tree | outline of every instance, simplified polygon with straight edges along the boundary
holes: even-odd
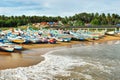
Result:
[[[98,19],[93,19],[91,22],[92,25],[100,25],[100,20]]]
[[[112,23],[112,19],[110,13],[107,14],[107,19],[108,25],[111,25]]]
[[[0,20],[0,27],[4,27],[5,25],[5,21],[4,20]]]
[[[81,20],[77,20],[76,22],[75,20],[73,25],[76,26],[83,26],[84,24]]]
[[[28,24],[29,23],[33,23],[48,22],[57,22],[62,21],[61,23],[62,25],[66,25],[67,27],[67,25],[71,26],[75,25],[76,26],[84,25],[86,23],[90,23],[94,25],[115,25],[119,23],[120,23],[120,17],[119,15],[114,13],[115,14],[112,14],[108,13],[107,15],[104,13],[101,14],[97,13],[84,13],[86,12],[82,13],[76,14],[72,16],[67,17],[69,16],[62,17],[60,16],[55,17],[49,16],[28,16],[24,15],[20,16],[9,16],[1,15],[0,18],[0,27],[14,27]]]

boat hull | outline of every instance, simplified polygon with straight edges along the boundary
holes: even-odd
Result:
[[[12,42],[21,44],[25,42],[25,40],[21,39],[14,39],[16,40],[12,40]]]
[[[8,52],[13,52],[14,50],[14,48],[12,47],[5,46],[1,46],[0,49]]]

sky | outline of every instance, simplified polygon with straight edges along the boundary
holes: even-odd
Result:
[[[37,16],[74,16],[72,15],[85,12],[90,13],[95,13],[97,12],[101,14],[102,13],[107,13],[105,14],[110,13],[115,13],[120,15],[120,7],[119,9],[120,0],[0,0],[0,15],[13,16],[22,16],[20,15],[32,16],[36,15]]]

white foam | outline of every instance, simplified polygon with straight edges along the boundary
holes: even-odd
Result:
[[[48,80],[48,79],[52,80],[55,75],[68,76],[70,76],[71,72],[72,71],[68,71],[66,70],[72,67],[70,66],[79,66],[90,65],[94,67],[98,67],[98,69],[103,70],[104,70],[104,67],[103,66],[99,64],[99,67],[98,65],[94,65],[90,63],[88,63],[84,61],[81,59],[75,59],[70,57],[64,56],[52,55],[51,53],[58,51],[59,51],[59,50],[53,50],[55,51],[51,51],[44,55],[43,56],[45,57],[45,61],[43,61],[40,63],[36,65],[28,67],[20,67],[15,69],[11,69],[1,70],[0,73],[0,80]],[[85,74],[79,73],[83,75],[84,75],[85,78],[89,80],[92,80],[92,76]],[[64,51],[64,49],[61,49],[60,51]]]
[[[120,44],[120,41],[117,41],[113,44]]]

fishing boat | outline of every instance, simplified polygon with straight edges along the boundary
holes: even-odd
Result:
[[[10,46],[17,50],[19,50],[23,49],[23,47],[17,44],[11,43],[3,43]]]
[[[5,51],[12,52],[14,51],[14,48],[13,47],[5,46],[0,46],[0,49]]]
[[[57,43],[56,42],[56,39],[52,38],[48,40],[48,43],[53,44]]]
[[[109,31],[105,33],[108,35],[115,35],[116,34],[115,31]]]
[[[25,42],[25,39],[21,38],[23,37],[18,36],[17,37],[13,38],[15,37],[9,37],[8,39],[12,42],[21,44]]]
[[[30,39],[29,37],[29,41],[32,43],[40,43],[42,41],[40,39],[35,37],[31,37]]]
[[[0,49],[5,51],[12,52],[14,51],[14,47],[1,43],[0,44]]]
[[[71,36],[72,35],[74,36],[71,38],[76,39],[82,41],[87,40],[91,37],[87,34],[75,32],[70,32]]]
[[[11,41],[15,43],[20,43],[21,44],[25,42],[25,40],[21,39],[15,39]]]
[[[71,37],[57,37],[55,38],[57,41],[64,42],[70,42],[71,41]]]
[[[48,38],[43,37],[42,39],[41,37],[41,43],[48,43]]]
[[[91,34],[91,38],[94,40],[96,40],[100,39],[100,36],[97,34]]]

